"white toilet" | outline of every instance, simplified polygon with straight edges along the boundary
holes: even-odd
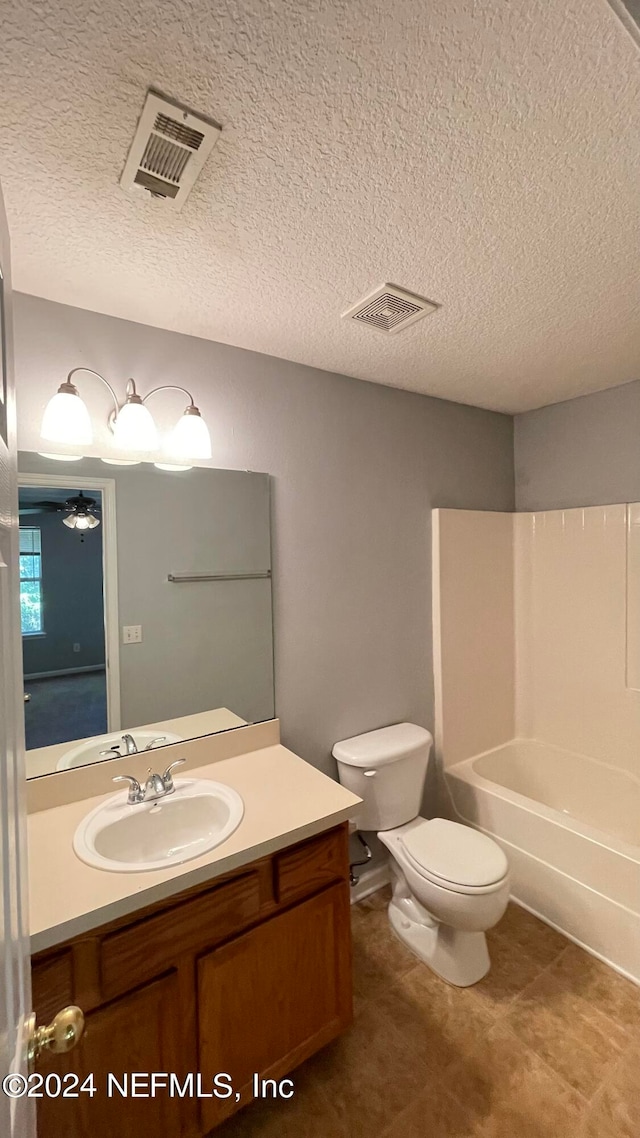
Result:
[[[405,722],[341,741],[333,747],[341,783],[364,800],[357,817],[359,829],[378,831],[378,837],[391,852],[393,894],[388,915],[396,933],[430,968],[448,982],[463,987],[477,983],[491,968],[484,932],[500,921],[509,898],[509,869],[505,854],[493,840],[469,827],[441,818],[427,820],[418,816],[433,739],[429,732],[418,726]]]

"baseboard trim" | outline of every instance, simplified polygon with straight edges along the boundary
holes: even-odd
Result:
[[[357,884],[351,887],[351,903],[355,904],[386,885],[390,880],[390,872],[388,864],[384,864],[363,872],[358,879]]]

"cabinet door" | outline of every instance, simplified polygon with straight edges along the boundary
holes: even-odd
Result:
[[[202,1125],[205,1132],[251,1099],[253,1076],[278,1078],[290,1072],[294,1067],[340,1033],[351,1020],[351,970],[348,884],[344,883],[331,888],[201,958],[198,963],[200,1070],[206,1083],[219,1071],[232,1076],[234,1091],[240,1092],[241,1101],[212,1099],[201,1101]]]
[[[122,1085],[123,1073],[180,1072],[177,1041],[179,1034],[179,1006],[176,975],[169,975],[88,1015],[82,1045],[65,1056],[51,1056],[40,1063],[38,1069],[45,1078],[51,1071],[58,1074],[75,1073],[81,1084],[90,1073],[94,1077],[96,1093],[93,1097],[81,1092],[77,1099],[43,1098],[38,1101],[38,1138],[109,1138],[148,1134],[176,1138],[180,1136],[180,1101],[159,1090],[157,1097],[121,1097],[117,1090],[113,1097],[107,1096],[107,1074],[113,1074]]]

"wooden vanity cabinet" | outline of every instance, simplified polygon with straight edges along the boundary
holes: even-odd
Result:
[[[143,1133],[150,1138],[201,1138],[251,1099],[253,1077],[280,1079],[346,1028],[352,1017],[347,829],[346,824],[84,935],[32,958],[33,997],[38,1023],[47,1022],[66,1003],[77,1003],[86,1012],[86,1032],[79,1046],[66,1056],[49,1056],[38,1065],[40,1073],[76,1074],[81,1082],[93,1073],[97,1094],[70,1099],[44,1097],[38,1101],[38,1138],[109,1138]],[[112,1082],[112,1098],[107,1093],[109,1073],[122,1085],[124,1074],[174,1071],[182,1087],[193,1072],[193,1091],[181,1097],[158,1087],[155,1097],[131,1097],[123,1097]],[[198,1097],[198,1074],[201,1094],[211,1094],[214,1074],[230,1074],[234,1093],[230,1098]],[[137,1090],[150,1092],[142,1081]]]

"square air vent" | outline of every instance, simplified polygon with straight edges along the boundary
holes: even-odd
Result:
[[[435,311],[438,305],[424,298],[408,292],[391,284],[384,284],[342,314],[342,319],[352,319],[360,323],[377,329],[387,334],[397,333],[424,316]]]
[[[120,181],[124,189],[148,191],[154,197],[163,199],[176,210],[181,208],[221,132],[218,125],[180,106],[149,90]]]

